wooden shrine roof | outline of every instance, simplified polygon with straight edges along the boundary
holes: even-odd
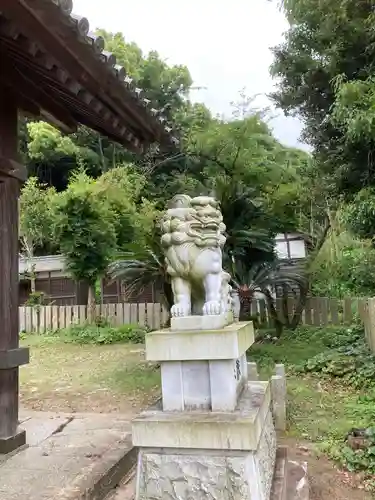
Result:
[[[10,94],[15,94],[20,108],[53,124],[66,132],[73,132],[79,122],[124,145],[131,150],[139,151],[149,144],[157,142],[166,147],[179,143],[165,118],[146,97],[144,91],[136,86],[124,67],[116,65],[116,57],[105,50],[104,39],[92,33],[87,19],[72,14],[72,0],[0,0],[0,82],[8,87]]]

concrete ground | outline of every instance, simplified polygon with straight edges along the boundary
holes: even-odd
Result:
[[[0,457],[0,500],[53,500],[92,500],[103,497],[113,489],[132,468],[136,461],[136,452],[131,448],[130,419],[120,415],[86,414],[57,414],[42,412],[27,412],[20,416],[20,426],[26,430],[28,446],[10,456]]]

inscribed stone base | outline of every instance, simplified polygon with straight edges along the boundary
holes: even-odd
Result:
[[[12,452],[26,444],[26,434],[25,430],[19,428],[14,436],[12,436],[5,438],[0,438],[0,455],[4,455]]]
[[[271,490],[275,464],[276,448],[276,439],[270,411],[264,423],[264,427],[257,450],[248,452],[244,451],[196,449],[192,450],[170,449],[141,449],[138,462],[137,483],[137,500],[204,500],[270,500]]]
[[[246,353],[237,359],[202,361],[177,361],[161,362],[162,398],[164,411],[182,411],[201,410],[224,411],[234,411],[240,394],[247,382],[247,370]]]

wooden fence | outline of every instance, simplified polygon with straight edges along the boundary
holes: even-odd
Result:
[[[349,325],[362,318],[369,299],[363,298],[346,298],[342,300],[329,298],[313,297],[308,299],[301,316],[300,324],[305,325],[317,326],[340,325]],[[269,316],[267,308],[264,301],[258,301],[251,305],[251,314],[257,317],[260,325],[265,326],[272,326],[272,320]],[[289,319],[293,318],[298,302],[292,299],[288,299],[287,306]],[[283,299],[276,299],[276,308],[281,320],[284,315]]]
[[[372,322],[375,326],[375,299],[360,299],[348,298],[343,300],[323,298],[311,298],[307,302],[301,318],[301,324],[318,326],[350,324],[355,320],[361,318],[368,327]],[[84,306],[44,306],[40,307],[19,307],[20,330],[29,333],[33,332],[42,333],[85,323],[88,321],[88,308]],[[121,303],[96,306],[96,317],[105,318],[111,325],[116,326],[126,324],[138,324],[154,329],[162,328],[168,320],[169,313],[161,304],[155,303],[140,304]],[[273,326],[272,320],[269,315],[266,304],[263,300],[258,300],[251,303],[250,312],[251,316],[257,319],[257,323],[262,326]],[[288,310],[291,318],[295,310],[296,304],[293,300],[288,300]],[[281,315],[282,304],[279,299],[276,306]],[[373,310],[374,316],[373,320],[371,314]]]
[[[19,317],[20,331],[28,333],[43,333],[60,329],[64,329],[74,325],[84,324],[88,322],[88,310],[87,306],[43,306],[39,307],[19,307]],[[118,326],[126,324],[137,324],[148,327],[151,329],[158,329],[165,325],[169,317],[169,312],[158,303],[139,304],[119,303],[96,306],[95,314],[96,318],[102,318],[107,320],[110,325],[114,326]]]

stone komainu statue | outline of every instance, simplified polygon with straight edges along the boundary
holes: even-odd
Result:
[[[232,307],[230,280],[230,275],[222,269],[222,249],[226,240],[224,234],[225,226],[218,202],[212,197],[202,196],[191,198],[186,195],[176,195],[171,201],[168,209],[161,222],[161,226],[163,235],[161,241],[164,249],[167,271],[171,278],[174,301],[171,311],[172,317],[195,315],[217,315],[227,313]]]

